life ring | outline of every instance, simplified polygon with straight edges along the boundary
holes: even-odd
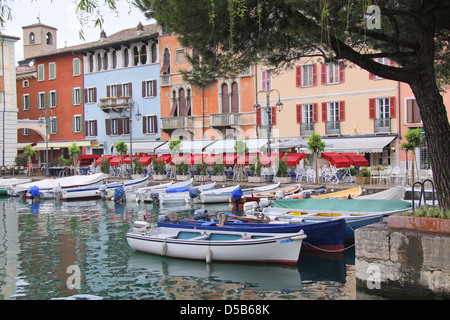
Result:
[[[33,169],[31,164],[27,164],[27,169],[28,171],[32,171],[32,169]]]

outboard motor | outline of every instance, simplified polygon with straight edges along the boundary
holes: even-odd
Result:
[[[133,224],[133,233],[144,234],[146,233],[150,226],[150,225],[148,222],[144,221],[135,221]]]
[[[235,202],[237,202],[242,198],[243,194],[242,190],[238,188],[238,189],[233,190],[231,193],[232,197]]]
[[[39,197],[40,193],[40,192],[39,188],[35,185],[34,186],[30,188],[30,194],[33,198],[38,197]]]
[[[158,215],[157,220],[159,222],[170,222],[170,218],[166,215]]]
[[[305,199],[311,198],[311,192],[307,191],[306,191],[302,193],[302,198]]]
[[[193,199],[197,197],[201,194],[201,192],[198,188],[194,187],[189,190],[189,196],[192,200]]]
[[[269,199],[267,198],[261,198],[259,202],[260,207],[263,208],[271,206],[269,205],[271,204]]]
[[[281,200],[285,197],[284,196],[283,192],[279,191],[277,193],[276,191],[275,198],[277,200]]]
[[[150,196],[152,200],[153,204],[155,204],[159,205],[159,193],[151,193]]]
[[[106,192],[107,190],[105,185],[101,185],[99,188],[99,190],[101,194],[101,198],[104,199],[106,196]]]
[[[207,209],[196,209],[194,213],[194,219],[196,220],[205,219],[205,220],[209,219],[209,217]]]
[[[124,186],[120,186],[116,188],[115,189],[113,200],[116,202],[120,201],[124,196],[125,195],[125,191],[123,187]]]

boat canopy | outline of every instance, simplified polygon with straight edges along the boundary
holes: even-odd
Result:
[[[360,199],[295,199],[291,200],[274,200],[274,207],[281,208],[311,210],[342,211],[367,212],[388,212],[407,209],[412,207],[411,203],[401,200],[389,200],[367,199],[362,200]]]

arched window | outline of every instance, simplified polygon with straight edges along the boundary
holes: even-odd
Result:
[[[156,63],[157,61],[157,47],[155,43],[154,42],[151,46],[151,59],[152,59],[151,61],[152,63]]]
[[[94,71],[94,55],[91,54],[89,57],[89,71],[92,72]]]
[[[178,106],[176,92],[175,90],[173,91],[172,92],[172,108],[170,114],[172,116],[178,116]]]
[[[164,51],[163,64],[161,71],[162,74],[170,74],[170,53],[167,47]]]
[[[102,66],[102,58],[100,53],[98,53],[97,56],[97,71],[100,71]]]
[[[124,59],[123,63],[124,67],[128,67],[129,65],[129,51],[126,47],[126,49],[124,49],[123,59]]]
[[[53,37],[51,33],[49,31],[46,35],[46,44],[51,45],[53,44]]]
[[[137,47],[134,47],[133,52],[134,61],[133,65],[136,66],[139,64],[139,51]]]
[[[186,116],[187,113],[186,106],[185,90],[182,87],[179,91],[179,112],[180,116]]]
[[[112,68],[115,69],[116,69],[117,65],[117,54],[115,50],[112,53]]]
[[[141,65],[145,65],[147,61],[147,48],[144,44],[141,48],[140,53],[140,61]]]
[[[186,111],[187,109],[186,114],[188,116],[192,116],[191,99],[191,90],[189,89],[187,89],[186,100]]]
[[[106,51],[103,55],[103,70],[107,70],[108,68],[108,55]]]
[[[235,82],[233,82],[231,88],[231,112],[234,113],[238,113],[239,111],[239,91],[238,84]]]
[[[230,111],[229,106],[229,102],[228,85],[225,83],[223,83],[221,89],[222,87],[222,113],[229,113]]]
[[[32,31],[29,35],[29,43],[31,44],[35,44],[35,36],[33,32]]]

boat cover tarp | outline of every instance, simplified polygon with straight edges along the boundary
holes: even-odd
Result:
[[[243,194],[242,190],[238,188],[234,190],[231,193],[232,196],[235,201],[239,201],[242,198]]]
[[[178,187],[176,188],[170,188],[166,189],[166,193],[170,193],[185,192],[189,191],[192,188],[188,187]]]
[[[358,199],[374,199],[395,200],[400,200],[404,199],[405,189],[405,187],[401,186],[397,186],[393,188],[367,195],[363,196],[359,196]]]
[[[398,210],[407,209],[412,207],[411,203],[401,200],[395,200],[361,199],[294,199],[292,200],[273,200],[274,207],[279,208],[314,210],[339,211],[373,212],[388,212]]]
[[[125,195],[125,191],[123,187],[122,186],[118,186],[120,187],[115,188],[114,195],[114,201],[119,201],[117,200],[123,199],[121,198]]]
[[[37,186],[33,186],[30,190],[30,192],[31,196],[36,197],[40,195],[40,191],[38,187]]]
[[[198,188],[194,187],[193,188],[192,187],[190,191],[189,189],[189,197],[193,199],[197,197],[201,194],[201,192]]]

